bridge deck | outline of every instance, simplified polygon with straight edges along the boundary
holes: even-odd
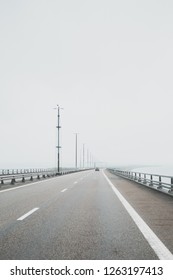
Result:
[[[148,240],[143,233],[141,228],[135,222],[127,210],[119,197],[114,191],[117,190],[123,195],[123,199],[129,202],[133,208],[143,220],[141,227],[146,223],[156,235],[160,242],[153,243],[155,247],[159,247],[164,256],[162,259],[172,259],[173,245],[173,198],[169,196],[155,191],[116,176],[108,172],[96,172],[91,170],[89,171],[81,172],[53,178],[16,187],[15,185],[10,189],[5,189],[0,191],[0,259],[93,259],[140,259],[157,259],[161,258],[157,251]],[[162,242],[167,251],[161,246]],[[112,188],[110,181],[115,185]]]

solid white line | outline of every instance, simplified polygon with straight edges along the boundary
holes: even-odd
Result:
[[[62,192],[68,191],[67,190],[67,188],[66,188],[61,191]]]
[[[23,220],[30,215],[39,209],[40,208],[35,208],[33,209],[24,215],[17,219],[17,220],[21,220],[19,221]]]
[[[105,174],[103,171],[103,174],[109,184],[114,192],[117,196],[137,226],[148,242],[160,260],[173,260],[173,255],[162,242],[157,236],[151,229],[144,221],[134,209],[121,194],[112,183]]]

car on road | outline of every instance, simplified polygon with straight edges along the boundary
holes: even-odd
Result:
[[[99,171],[99,168],[97,167],[96,166],[95,171]]]

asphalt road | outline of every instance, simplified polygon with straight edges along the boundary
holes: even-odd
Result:
[[[154,247],[159,247],[161,252],[165,250],[160,242],[166,244],[166,259],[172,257],[173,247],[173,238],[171,217],[173,217],[173,199],[163,194],[139,187],[136,184],[120,178],[107,172],[98,172],[91,170],[58,177],[21,186],[18,188],[14,187],[10,189],[0,191],[0,259],[6,260],[45,259],[57,259],[62,260],[66,259],[80,260],[84,259],[88,260],[125,259],[137,260],[146,259],[159,259],[160,257]],[[116,188],[130,204],[141,217],[155,233],[159,240],[147,240],[146,236],[143,232],[145,228],[141,221],[137,223],[129,212],[121,198],[117,196],[111,182],[116,186]],[[162,204],[166,206],[167,227],[163,222],[164,217],[163,212],[159,222],[161,210]],[[150,207],[150,212],[146,204],[150,205],[154,203],[154,208]],[[158,227],[154,222],[157,216]]]

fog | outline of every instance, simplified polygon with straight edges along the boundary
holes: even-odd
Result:
[[[15,168],[54,167],[57,163],[57,111],[52,109],[58,105],[63,108],[61,116],[60,143],[62,147],[61,152],[61,166],[75,166],[75,133],[78,133],[78,166],[82,162],[83,144],[85,144],[85,154],[89,153],[93,161],[106,166],[133,165],[173,164],[173,129],[172,105],[173,97],[173,83],[172,79],[173,65],[173,2],[166,0],[148,0],[142,1],[136,0],[89,0],[85,1],[77,0],[32,0],[28,1],[18,0],[0,0],[0,168]]]

